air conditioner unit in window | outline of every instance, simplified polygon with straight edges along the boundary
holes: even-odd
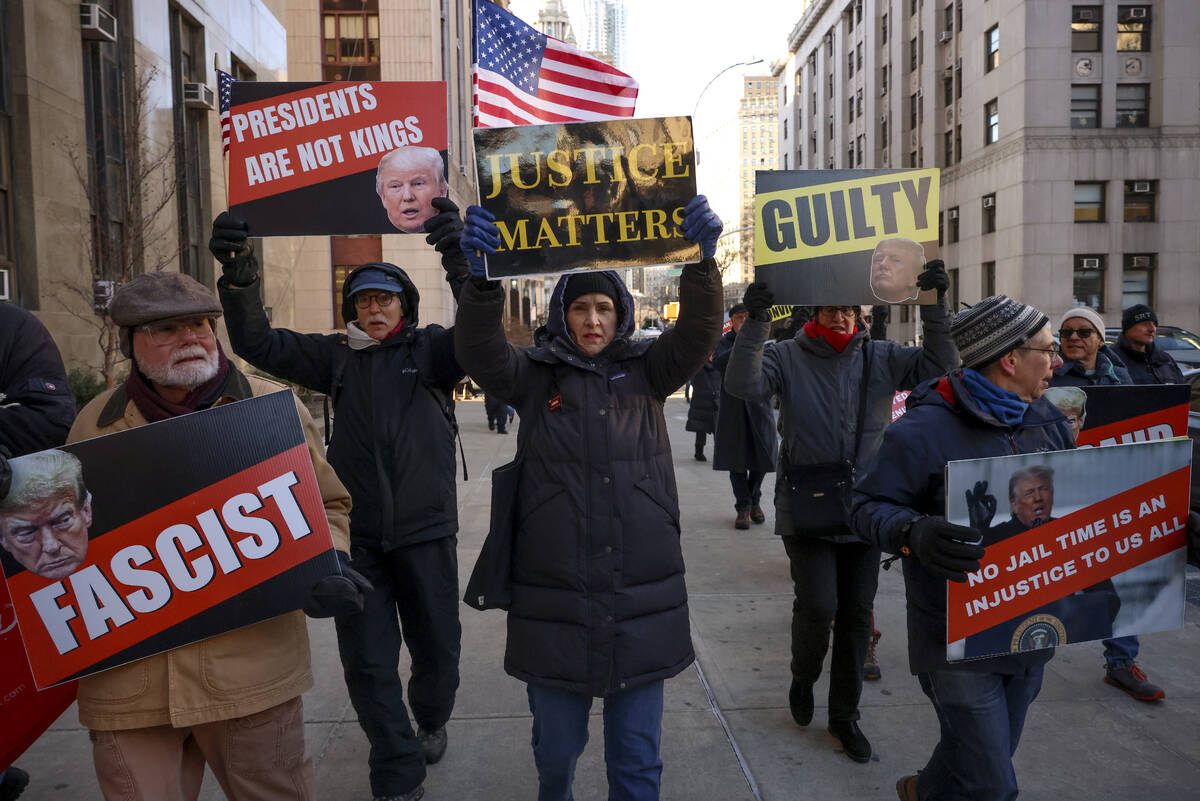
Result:
[[[10,287],[10,271],[5,268],[0,270],[0,300],[6,301],[11,300]]]
[[[882,97],[887,95],[888,91],[888,87],[884,86],[880,88],[880,90],[879,95]]]
[[[959,216],[959,211],[957,208],[953,208],[948,211],[947,215],[950,220],[957,220]]]
[[[1080,260],[1081,266],[1084,269],[1098,269],[1100,266],[1100,258],[1084,258]]]
[[[1150,256],[1132,256],[1130,266],[1133,268],[1150,268]]]
[[[1077,13],[1079,21],[1094,20],[1095,18],[1095,13],[1093,9],[1085,8],[1077,9]]]
[[[1144,19],[1147,15],[1147,9],[1143,7],[1136,7],[1129,9],[1129,17],[1132,19]]]
[[[983,208],[993,208],[995,205],[995,197],[985,197],[982,201]]]
[[[94,3],[81,3],[79,8],[80,12],[81,34],[83,39],[113,42],[117,42],[117,22],[114,16],[99,5]]]
[[[183,93],[184,103],[187,108],[200,108],[211,109],[215,108],[215,96],[213,90],[203,83],[195,82],[186,82],[183,87]]]
[[[1133,191],[1136,193],[1149,193],[1151,190],[1151,184],[1147,181],[1142,182],[1134,182],[1133,187]]]
[[[938,40],[940,44],[944,44],[950,42],[953,37],[952,31],[944,30],[939,35]]]

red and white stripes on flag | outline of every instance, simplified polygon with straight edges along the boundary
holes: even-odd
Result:
[[[232,75],[217,69],[219,116],[221,128],[223,155],[227,154],[230,147],[231,125],[231,89],[234,79]]]
[[[476,0],[475,57],[473,68],[474,125],[478,128],[633,117],[639,84],[635,79],[587,53],[539,32],[503,9],[486,0]]]

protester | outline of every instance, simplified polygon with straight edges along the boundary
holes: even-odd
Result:
[[[442,209],[432,200],[449,195],[441,154],[434,148],[418,146],[405,146],[388,152],[379,161],[376,177],[376,190],[393,226],[405,233],[425,233],[425,224]]]
[[[1117,348],[1135,384],[1174,384],[1183,383],[1182,372],[1170,354],[1157,346],[1155,339],[1157,330],[1158,318],[1152,308],[1143,304],[1136,304],[1123,311],[1121,324],[1122,332],[1117,341]]]
[[[485,393],[484,401],[485,411],[488,421],[488,430],[494,430],[500,434],[507,434],[506,426],[508,419],[508,407],[505,402],[493,394]]]
[[[53,449],[26,456],[10,464],[11,484],[6,496],[0,499],[0,545],[21,566],[39,576],[52,579],[63,579],[81,566],[86,557],[92,520],[92,499],[84,484],[82,465],[77,457],[64,451]]]
[[[1086,421],[1086,414],[1087,394],[1082,388],[1071,386],[1052,386],[1046,390],[1043,396],[1053,404],[1065,417],[1071,429],[1073,441],[1077,442],[1080,433]]]
[[[470,257],[473,276],[462,292],[455,333],[457,357],[482,387],[512,401],[522,418],[517,451],[522,454],[520,490],[515,502],[512,605],[508,613],[505,671],[528,685],[540,801],[571,799],[575,765],[588,739],[588,713],[594,697],[604,697],[605,754],[610,798],[658,799],[660,789],[663,682],[693,662],[673,463],[663,408],[666,398],[699,369],[716,344],[721,324],[721,281],[713,256],[722,225],[701,195],[685,207],[682,228],[689,240],[700,244],[702,261],[682,268],[678,324],[655,339],[632,340],[635,305],[616,272],[596,271],[561,276],[553,291],[548,310],[546,344],[529,348],[506,344],[501,323],[505,293],[500,283],[486,280],[481,252],[492,253],[501,244],[493,216],[482,208],[470,206],[462,242]]]
[[[301,694],[313,686],[306,622],[302,613],[293,612],[85,677],[78,682],[79,721],[91,730],[94,764],[105,799],[152,798],[197,799],[206,763],[229,798],[313,797],[313,762],[305,753]],[[121,351],[132,359],[129,379],[96,397],[79,413],[67,441],[80,441],[285,389],[280,384],[239,372],[226,358],[213,330],[222,309],[212,292],[187,275],[151,271],[117,288],[108,313],[120,330]],[[342,572],[317,582],[305,610],[312,616],[327,616],[361,603],[366,581],[348,566],[350,496],[325,459],[320,435],[302,403],[296,402]]]
[[[257,261],[248,245],[246,224],[224,212],[215,222],[210,247],[225,273],[218,284],[233,350],[254,366],[331,397],[336,417],[328,457],[355,499],[350,522],[353,563],[374,585],[361,613],[337,617],[338,645],[349,695],[371,747],[369,762],[371,790],[376,797],[414,800],[422,795],[426,765],[438,762],[447,746],[446,723],[451,715],[458,685],[461,630],[458,617],[456,463],[452,391],[465,374],[453,357],[453,332],[436,325],[418,327],[418,291],[405,272],[391,263],[367,263],[350,272],[343,285],[342,312],[348,322],[346,334],[303,334],[270,325],[262,305]],[[456,206],[447,198],[433,200],[440,212],[427,226],[454,295],[466,278],[466,263],[458,244],[462,224]],[[408,700],[418,728],[415,734],[404,703],[398,656],[404,639],[413,661]]]
[[[685,430],[695,432],[694,460],[702,462],[707,461],[704,451],[708,434],[714,433],[719,405],[721,378],[719,371],[714,367],[711,355],[691,379],[691,392]]]
[[[1058,331],[1062,352],[1063,364],[1056,370],[1050,386],[1067,386],[1126,385],[1134,383],[1124,362],[1113,347],[1104,342],[1104,323],[1096,312],[1084,306],[1068,310],[1060,319]]]
[[[733,347],[725,382],[728,393],[759,404],[778,394],[782,440],[775,496],[775,533],[783,537],[795,593],[792,616],[790,710],[797,725],[808,726],[814,711],[813,686],[821,673],[830,638],[830,621],[834,623],[827,727],[853,761],[867,762],[873,750],[858,724],[865,659],[871,634],[871,616],[878,578],[879,550],[856,539],[842,506],[832,521],[816,525],[811,508],[794,509],[790,484],[800,484],[802,489],[836,470],[846,468],[848,483],[856,473],[870,468],[890,418],[893,394],[949,370],[957,358],[949,336],[944,298],[949,280],[941,260],[927,263],[918,280],[921,289],[937,289],[937,304],[921,306],[926,342],[923,348],[906,348],[887,341],[869,341],[866,329],[857,324],[858,306],[822,306],[794,339],[764,347],[774,295],[765,283],[752,283],[744,295],[750,315]]]
[[[735,499],[735,529],[748,530],[750,523],[761,524],[765,522],[765,514],[761,507],[761,486],[766,473],[774,472],[777,458],[777,440],[775,414],[768,399],[750,402],[729,392],[725,385],[724,378],[735,341],[748,316],[746,306],[740,302],[729,309],[730,330],[722,336],[713,358],[713,364],[722,378],[715,433],[713,470],[728,472]]]
[[[0,302],[0,405],[0,501],[8,495],[12,473],[7,459],[62,445],[75,415],[75,406],[58,348],[43,325],[34,315],[15,305]],[[0,769],[0,801],[9,801],[20,796],[29,782],[29,773],[12,765]]]
[[[875,462],[858,483],[854,493],[853,522],[856,532],[871,544],[902,556],[907,602],[910,667],[933,704],[942,734],[924,771],[896,782],[901,801],[949,798],[988,801],[1012,800],[1018,795],[1013,763],[1028,707],[1040,690],[1044,665],[1054,653],[1050,649],[950,663],[946,660],[946,579],[965,583],[968,573],[980,569],[982,530],[945,521],[945,469],[947,462],[1073,448],[1073,440],[1065,419],[1042,395],[1061,361],[1045,314],[1002,295],[989,297],[954,317],[951,328],[964,368],[923,384],[907,400],[907,413],[887,429]]]

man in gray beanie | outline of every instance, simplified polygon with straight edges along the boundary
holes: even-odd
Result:
[[[860,537],[902,557],[907,598],[910,668],[934,706],[941,726],[941,739],[924,770],[896,782],[901,801],[923,798],[964,798],[987,801],[1016,798],[1017,784],[1012,762],[1028,708],[1040,690],[1044,666],[1053,653],[1047,650],[950,663],[946,659],[946,580],[965,582],[984,554],[983,530],[946,522],[944,470],[949,461],[1074,448],[1072,432],[1063,415],[1042,396],[1061,360],[1046,314],[1002,295],[990,297],[955,316],[950,327],[964,367],[919,386],[907,400],[907,413],[887,429],[874,467],[865,474],[854,491],[853,523]]]
[[[314,795],[312,760],[305,755],[301,694],[313,686],[307,630],[303,614],[297,611],[82,678],[78,690],[79,721],[91,730],[94,762],[102,794],[108,799],[169,797],[194,800],[199,794],[206,763],[229,798],[287,799]],[[137,277],[118,288],[108,311],[119,328],[123,352],[132,357],[129,379],[93,399],[77,416],[66,441],[75,442],[286,389],[279,383],[241,373],[225,358],[213,326],[222,309],[211,291],[185,274],[154,271]],[[348,566],[350,496],[324,457],[322,440],[304,405],[296,403],[342,571],[316,582],[304,612],[324,618],[361,605],[366,582]]]

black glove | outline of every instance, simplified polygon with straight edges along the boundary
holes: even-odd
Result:
[[[0,446],[0,500],[6,498],[11,487],[11,482],[12,474],[8,459],[11,458],[11,454],[5,446]]]
[[[760,322],[771,322],[770,308],[774,303],[774,296],[768,285],[764,282],[757,282],[749,284],[744,294],[743,302],[747,309],[749,317]]]
[[[986,549],[980,544],[971,544],[981,542],[982,536],[980,531],[974,528],[952,524],[941,517],[930,516],[918,519],[911,527],[907,544],[912,553],[931,573],[948,580],[961,583],[967,581],[967,573],[978,571]]]
[[[439,213],[427,220],[424,224],[424,229],[427,233],[426,242],[434,247],[437,252],[444,254],[448,249],[457,248],[461,250],[460,241],[464,224],[460,216],[458,206],[448,197],[436,197],[431,200],[433,206]]]
[[[886,304],[878,304],[871,307],[872,323],[872,327],[881,324],[885,326],[890,322],[890,305]]]
[[[965,494],[967,505],[970,527],[982,531],[989,527],[997,508],[997,501],[994,495],[987,494],[988,482],[984,481],[977,481],[974,486],[974,491],[968,489]]]
[[[248,227],[244,221],[225,211],[214,220],[209,248],[214,257],[222,266],[222,272],[228,283],[237,286],[247,286],[254,283],[258,275],[258,264],[252,249],[247,241]]]
[[[336,550],[340,573],[327,576],[321,579],[314,584],[302,609],[307,616],[315,618],[337,617],[362,612],[364,604],[364,594],[374,590],[373,585],[361,574],[352,568],[348,554]]]
[[[941,305],[949,288],[949,277],[946,271],[944,263],[941,259],[936,259],[925,264],[922,272],[917,278],[918,287],[922,290],[937,289],[937,302]]]

